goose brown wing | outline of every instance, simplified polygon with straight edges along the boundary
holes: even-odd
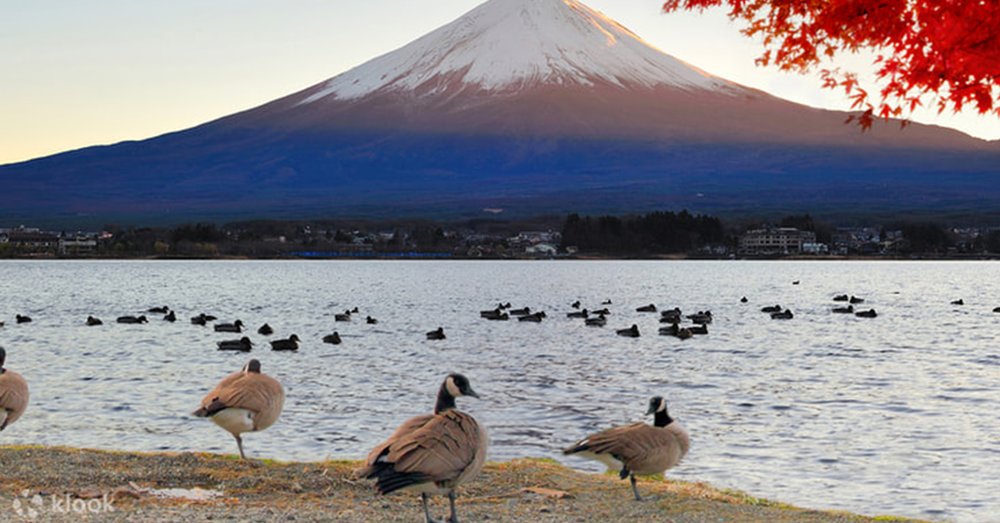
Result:
[[[264,412],[269,412],[276,408],[280,410],[283,403],[283,390],[280,384],[272,378],[261,374],[237,372],[226,377],[202,400],[202,409],[210,416],[226,408],[242,408],[258,414]]]
[[[398,472],[409,474],[419,474],[435,482],[449,481],[458,478],[466,468],[475,461],[480,444],[480,428],[474,417],[456,410],[450,410],[444,413],[433,416],[418,428],[401,435],[388,446],[384,461],[395,464],[393,468]]]
[[[2,430],[17,420],[23,413],[27,406],[29,399],[29,393],[27,384],[23,378],[18,374],[8,370],[0,375],[0,409],[8,411],[6,418],[0,428]]]
[[[675,444],[673,435],[661,429],[655,428],[643,423],[636,423],[631,425],[609,429],[592,435],[564,451],[569,454],[588,451],[597,454],[607,454],[613,456],[631,469],[635,464],[647,459],[661,449]]]
[[[369,454],[366,461],[367,466],[371,467],[382,454],[397,441],[403,437],[419,430],[431,420],[434,418],[434,415],[423,415],[414,417],[406,421],[397,428],[389,438],[374,448]]]

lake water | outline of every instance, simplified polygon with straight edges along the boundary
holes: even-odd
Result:
[[[459,401],[491,431],[491,461],[533,456],[562,458],[558,450],[591,431],[642,418],[650,395],[667,395],[672,414],[691,431],[692,449],[687,460],[668,476],[702,481],[804,506],[958,521],[997,521],[1000,514],[1000,313],[1000,264],[985,262],[464,262],[296,262],[292,261],[188,262],[7,262],[0,263],[0,344],[8,350],[8,365],[31,381],[32,403],[25,417],[0,436],[0,444],[30,443],[144,451],[237,451],[233,438],[210,422],[188,415],[217,380],[243,366],[249,355],[216,352],[214,342],[234,337],[190,324],[188,318],[202,311],[249,325],[264,371],[282,381],[288,394],[283,416],[272,429],[244,437],[249,455],[289,460],[360,459],[403,419],[430,411],[441,379],[449,370],[466,373],[483,399]],[[658,315],[637,313],[634,308],[650,303],[691,312],[710,308],[715,318],[708,336],[684,341],[656,335]],[[544,323],[488,322],[477,314],[501,300],[549,312]],[[606,328],[588,328],[564,315],[578,298],[592,309],[608,298],[613,313]],[[862,295],[881,315],[874,320],[831,314],[833,295],[843,293]],[[304,341],[299,353],[273,353],[255,329],[266,321],[276,329],[275,338],[297,333]],[[113,319],[160,305],[178,310],[179,321],[172,325],[151,314],[148,326],[117,325]],[[380,324],[334,323],[333,314],[355,306]],[[777,303],[794,310],[794,321],[774,321],[758,309]],[[636,324],[643,333],[637,340],[616,336],[612,330]],[[323,345],[320,338],[337,329],[345,339],[341,346]],[[424,332],[444,326],[448,340],[426,342]],[[83,326],[89,313],[104,319],[104,327]],[[33,316],[33,324],[14,325],[17,313]],[[568,465],[594,471],[590,463],[570,458]]]

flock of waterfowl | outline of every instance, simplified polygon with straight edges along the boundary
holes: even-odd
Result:
[[[440,386],[432,413],[407,420],[386,440],[370,452],[361,476],[374,481],[377,489],[382,495],[398,491],[420,494],[426,521],[433,522],[427,502],[430,495],[446,495],[450,503],[449,523],[458,521],[455,505],[457,487],[477,475],[484,465],[487,448],[487,431],[472,416],[457,409],[456,398],[478,397],[467,378],[460,374],[449,374]],[[592,434],[563,450],[564,454],[581,456],[599,461],[619,472],[621,479],[630,478],[634,498],[641,499],[634,476],[663,473],[677,465],[688,452],[690,445],[688,432],[668,414],[666,399],[657,396],[650,399],[646,414],[655,416],[653,424],[637,423]],[[210,418],[236,439],[241,458],[246,459],[241,435],[263,430],[273,425],[280,417],[285,399],[284,389],[278,381],[263,373],[260,361],[252,358],[241,370],[224,378],[202,400],[194,416]],[[0,432],[24,415],[29,399],[28,385],[22,376],[5,367],[7,352],[0,346]],[[714,318],[710,310],[686,315],[677,307],[660,311],[654,303],[634,309],[640,313],[659,314],[659,334],[685,339],[706,333]],[[479,312],[481,317],[493,321],[507,321],[513,318],[526,322],[542,322],[547,316],[544,311],[533,311],[527,307],[515,309],[508,303],[502,303],[493,309]],[[566,318],[584,321],[585,326],[604,327],[610,314],[610,299],[597,310],[588,310],[578,301],[572,304]],[[854,306],[863,303],[865,299],[846,295],[836,295],[832,301],[848,305],[832,308],[831,313],[877,318],[876,310],[855,311]],[[254,343],[245,337],[217,342],[220,350],[251,351]],[[294,333],[289,338],[271,341],[271,349],[278,351],[296,351],[301,341]],[[213,331],[223,333],[242,333],[245,327],[239,319],[231,323],[214,323]],[[795,314],[779,305],[761,308],[774,319],[793,319]],[[147,313],[162,314],[165,321],[176,322],[176,313],[166,307],[153,307]],[[141,324],[149,322],[145,315],[117,317],[116,323]],[[202,313],[190,319],[192,324],[205,326],[216,321],[216,317]],[[618,336],[637,337],[641,334],[637,325],[615,331]],[[441,327],[426,334],[428,340],[447,339]],[[356,309],[336,314],[335,321],[351,321]],[[323,338],[324,343],[341,344],[339,333],[335,332]],[[275,332],[270,325],[264,324],[256,331],[267,337]],[[89,316],[86,321],[87,326],[103,325],[101,319]],[[17,324],[30,323],[31,317],[16,315]],[[374,324],[378,321],[368,315],[365,323]],[[963,300],[955,300],[952,305],[964,305]],[[745,297],[739,300],[745,304],[750,301]],[[691,325],[681,326],[685,318]]]

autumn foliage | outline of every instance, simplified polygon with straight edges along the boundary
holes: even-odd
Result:
[[[732,19],[744,25],[742,30],[747,36],[763,38],[765,50],[758,60],[761,65],[772,65],[781,69],[803,72],[819,68],[825,87],[845,90],[855,109],[863,111],[859,121],[864,128],[871,126],[875,117],[904,117],[927,101],[936,105],[939,112],[972,107],[980,113],[992,113],[1000,117],[1000,0],[666,0],[662,9],[668,12],[726,6]],[[829,66],[839,53],[857,51],[871,48],[877,55],[875,62],[880,92],[874,96],[860,86],[856,73]]]

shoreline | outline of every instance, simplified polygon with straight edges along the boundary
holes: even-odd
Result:
[[[102,521],[205,521],[235,518],[240,521],[324,521],[423,522],[423,516],[416,495],[377,496],[369,481],[356,479],[355,473],[363,464],[355,461],[333,461],[310,463],[264,461],[257,465],[238,460],[234,456],[199,453],[141,453],[38,446],[0,446],[0,520],[72,522],[90,519]],[[884,516],[869,517],[837,511],[810,510],[758,498],[737,491],[717,489],[705,483],[643,477],[638,485],[647,501],[634,502],[628,485],[615,475],[582,473],[548,460],[522,459],[508,462],[488,464],[481,475],[459,490],[459,516],[465,521],[613,522],[658,521],[677,523],[740,522],[796,523],[823,522],[920,522],[913,519]],[[187,492],[207,499],[165,496],[167,489],[196,489]],[[446,500],[436,498],[431,508],[438,517],[446,514]],[[37,509],[35,518],[26,517],[28,509]]]

